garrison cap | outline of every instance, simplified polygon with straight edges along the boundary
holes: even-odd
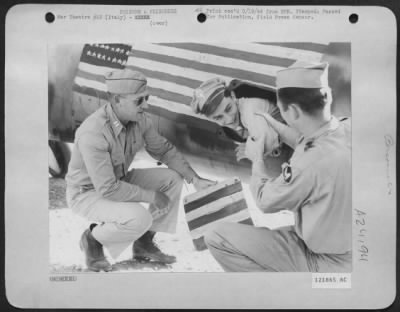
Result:
[[[191,102],[191,106],[193,110],[197,113],[203,113],[206,107],[215,101],[222,101],[226,85],[225,81],[220,78],[216,77],[208,80],[204,82],[196,89],[194,91],[193,97]]]
[[[147,80],[145,76],[140,72],[129,69],[123,69],[121,70],[115,70],[110,72],[106,74],[105,79],[107,87],[108,92],[115,94],[122,94],[120,95],[129,94],[141,94],[146,92]]]
[[[285,69],[281,70],[277,72],[276,81],[276,85],[277,89],[285,88],[289,87],[302,88],[322,88],[329,87],[328,82],[328,71],[329,63],[314,63],[302,62],[298,61],[289,67]]]

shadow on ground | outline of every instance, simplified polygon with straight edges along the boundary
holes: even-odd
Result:
[[[114,263],[110,272],[116,272],[121,271],[125,272],[128,271],[142,271],[146,270],[153,271],[157,271],[161,269],[167,270],[172,268],[171,266],[161,262],[151,261],[148,262],[144,261],[139,261],[130,259],[132,260],[126,260]],[[80,265],[50,265],[50,273],[91,273],[93,272]]]

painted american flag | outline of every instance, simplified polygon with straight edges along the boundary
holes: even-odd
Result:
[[[229,179],[195,193],[188,195],[184,198],[184,207],[186,219],[194,245],[197,250],[203,250],[207,248],[204,241],[204,234],[219,222],[232,222],[253,225],[253,221],[251,218],[243,191],[243,187],[239,178],[234,177]]]
[[[178,43],[118,44],[85,44],[82,53],[77,74],[74,83],[74,91],[104,99],[106,98],[106,90],[104,75],[111,70],[126,67],[140,71],[147,76],[150,95],[149,104],[149,111],[168,118],[177,115],[194,116],[198,118],[205,118],[194,113],[190,107],[191,98],[194,90],[205,80],[215,77],[220,77],[228,83],[233,79],[238,79],[267,87],[274,88],[276,72],[281,69],[288,67],[298,60],[316,62],[320,61],[322,56],[328,45],[327,43],[215,43],[206,44],[200,43],[182,42]]]

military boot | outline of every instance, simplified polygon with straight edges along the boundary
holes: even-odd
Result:
[[[176,257],[171,255],[164,254],[153,240],[154,236],[155,236],[156,232],[151,231],[147,231],[146,233],[134,242],[133,247],[133,255],[136,260],[143,260],[147,261],[151,260],[164,263],[169,264],[176,262]]]
[[[104,256],[103,247],[93,236],[91,232],[92,225],[91,228],[86,230],[81,236],[80,245],[81,250],[84,251],[87,268],[91,271],[98,272],[102,270],[107,272],[113,270],[111,265]]]

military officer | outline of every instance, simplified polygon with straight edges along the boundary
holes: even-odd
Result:
[[[216,183],[200,177],[173,145],[156,131],[148,115],[144,113],[149,95],[145,76],[139,72],[126,69],[112,71],[105,77],[110,102],[100,108],[86,119],[76,131],[74,147],[66,178],[67,184],[67,202],[74,212],[87,219],[94,222],[82,235],[80,244],[85,256],[88,269],[95,271],[110,271],[112,267],[104,255],[103,246],[107,248],[112,257],[116,258],[133,242],[133,254],[136,259],[146,258],[167,263],[176,262],[176,257],[162,253],[153,240],[156,232],[174,233],[176,228],[180,195],[184,179],[189,183],[193,183],[196,189],[201,189]],[[143,146],[154,159],[167,164],[168,168],[128,169],[136,154]],[[142,204],[149,203],[148,209]]]
[[[205,241],[212,254],[226,271],[301,271],[324,272],[351,272],[351,186],[351,146],[350,119],[340,120],[331,114],[332,95],[328,83],[328,64],[296,64],[277,73],[277,86],[278,106],[282,116],[289,126],[275,122],[271,124],[284,142],[296,148],[289,163],[283,165],[280,176],[273,176],[262,162],[263,144],[255,139],[246,151],[252,162],[251,190],[258,206],[263,212],[270,213],[290,209],[295,215],[295,225],[288,229],[271,230],[267,228],[240,224],[222,223],[206,234]],[[264,116],[267,122],[270,117]]]

